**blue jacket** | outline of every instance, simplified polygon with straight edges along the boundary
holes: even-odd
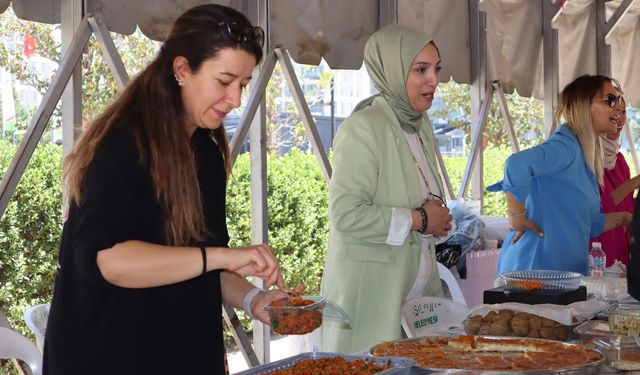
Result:
[[[600,200],[598,186],[594,173],[586,163],[579,140],[567,126],[563,125],[548,139],[539,145],[512,155],[506,161],[503,181],[490,186],[486,190],[511,192],[518,201],[524,203],[527,217],[535,223],[545,234],[541,238],[532,231],[527,231],[516,244],[510,244],[515,232],[511,230],[505,237],[498,264],[498,273],[506,271],[540,269],[572,271],[586,274],[588,270],[588,247],[590,238],[601,234],[604,226],[605,214],[600,212]]]

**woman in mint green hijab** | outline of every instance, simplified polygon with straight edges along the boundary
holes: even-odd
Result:
[[[402,338],[400,308],[406,300],[422,296],[440,296],[442,292],[434,254],[433,236],[443,236],[451,227],[451,216],[441,200],[432,198],[443,195],[442,184],[436,168],[434,151],[436,144],[423,113],[431,106],[439,80],[440,58],[437,48],[429,36],[421,32],[395,25],[381,28],[371,36],[365,47],[364,62],[379,93],[362,101],[340,127],[334,142],[333,173],[329,189],[330,241],[322,284],[322,294],[340,305],[351,317],[351,328],[330,321],[323,324],[322,341],[323,350],[347,353],[363,351],[382,341]]]

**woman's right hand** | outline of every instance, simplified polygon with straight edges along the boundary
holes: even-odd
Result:
[[[427,215],[428,220],[427,233],[438,237],[447,235],[452,226],[451,227],[452,216],[449,209],[444,205],[442,201],[435,199],[429,200],[422,205]]]
[[[227,255],[225,261],[225,269],[238,273],[244,277],[249,276],[255,276],[265,281],[265,289],[275,284],[284,289],[284,284],[278,260],[274,256],[270,247],[264,244],[260,244],[246,247],[234,248],[229,248],[225,249]]]

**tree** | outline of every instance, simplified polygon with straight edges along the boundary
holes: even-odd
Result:
[[[525,145],[539,142],[544,136],[542,119],[544,110],[542,101],[532,98],[525,98],[515,92],[511,94],[505,94],[509,111],[513,120],[514,129],[518,137],[519,142]],[[438,95],[442,97],[446,106],[445,110],[433,111],[436,117],[449,118],[449,122],[456,127],[464,130],[467,134],[471,134],[470,123],[471,106],[470,93],[470,86],[451,81],[438,86]],[[509,142],[496,96],[494,95],[487,118],[487,122],[484,134],[488,142],[496,146],[508,146]],[[447,115],[449,111],[458,111],[462,114],[456,118],[451,118]]]
[[[25,40],[35,39],[35,48],[33,52],[56,63],[61,61],[60,26],[20,20],[15,15],[10,7],[0,17],[0,33],[3,43],[0,44],[0,61],[6,61],[4,68],[12,74],[16,80],[33,87],[43,96],[46,92],[54,76],[55,71],[48,76],[40,76],[30,63],[30,57],[25,52]],[[82,96],[83,120],[89,121],[96,116],[113,97],[117,91],[117,87],[109,68],[104,59],[96,38],[92,36],[82,57]],[[157,49],[158,43],[150,40],[137,30],[133,35],[110,34],[121,56],[129,75],[133,76],[155,56]],[[60,110],[59,105],[55,110],[49,125],[55,127],[60,125]],[[17,123],[17,128],[24,130],[28,125],[30,118]],[[34,108],[25,108],[26,113],[32,113]],[[21,105],[19,96],[17,96],[17,107]]]

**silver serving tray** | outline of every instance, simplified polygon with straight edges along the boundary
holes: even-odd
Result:
[[[393,368],[377,373],[381,375],[398,374],[402,374],[395,371],[413,366],[415,363],[414,359],[395,357],[374,357],[366,354],[360,355],[346,355],[338,353],[316,352],[308,352],[252,368],[236,374],[237,375],[258,375],[264,373],[268,373],[293,367],[298,361],[306,359],[311,359],[341,357],[350,360],[364,359],[369,360],[378,365],[381,365],[389,363],[394,366]]]
[[[438,375],[453,375],[457,374],[472,375],[513,375],[517,374],[536,375],[592,375],[599,374],[601,367],[605,361],[605,357],[600,351],[594,350],[600,354],[602,358],[600,360],[590,364],[576,367],[571,367],[548,370],[529,370],[507,371],[503,370],[497,371],[468,370],[462,369],[423,368],[416,364],[415,366],[430,371],[429,374]],[[482,336],[494,339],[522,339],[540,341],[551,341],[560,345],[570,347],[580,346],[582,345],[568,343],[554,340],[536,339],[521,337],[487,336]],[[390,341],[392,343],[421,343],[429,340],[433,340],[442,337],[432,336],[425,336],[425,337],[405,339]],[[372,355],[378,344],[370,348],[369,353]],[[393,374],[413,374],[412,372],[393,372]],[[417,371],[416,374],[424,374]]]

